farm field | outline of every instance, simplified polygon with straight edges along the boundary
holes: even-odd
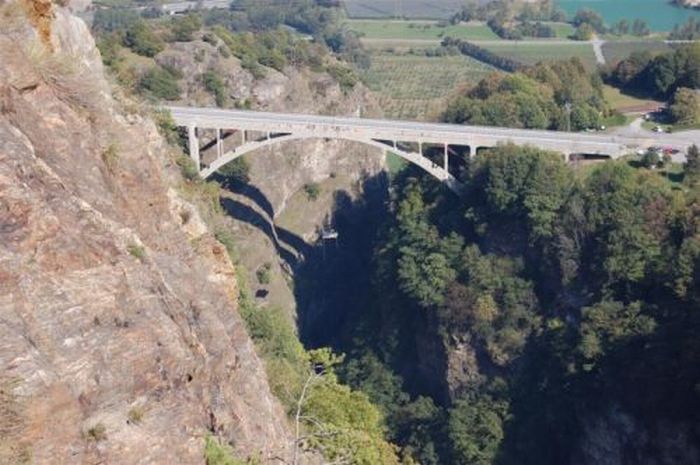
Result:
[[[461,0],[440,0],[436,1],[418,0],[402,0],[398,2],[395,0],[343,0],[347,14],[351,18],[398,18],[402,17],[414,19],[448,19],[462,7],[465,1]]]
[[[346,22],[348,28],[362,34],[365,39],[397,39],[414,40],[418,39],[425,40],[440,40],[444,37],[450,37],[468,40],[499,40],[498,36],[485,24],[475,23],[441,26],[437,22],[425,21],[368,20],[350,20]]]
[[[661,41],[641,41],[639,42],[607,42],[602,45],[602,50],[608,64],[614,64],[623,59],[626,58],[635,51],[647,51],[656,54],[669,51],[671,50],[671,46]]]
[[[428,57],[424,56],[380,54],[373,54],[371,67],[363,76],[366,83],[379,97],[379,101],[386,117],[413,120],[435,120],[444,107],[446,98],[458,88],[474,84],[494,70],[490,66],[465,56]]]
[[[481,45],[485,48],[495,53],[521,62],[525,64],[531,65],[541,61],[552,61],[563,60],[573,57],[577,57],[582,60],[587,69],[595,69],[596,65],[595,57],[592,46],[588,43],[579,43],[563,44],[560,42],[548,43],[544,41],[540,43],[514,43],[505,41],[501,43],[491,43]]]

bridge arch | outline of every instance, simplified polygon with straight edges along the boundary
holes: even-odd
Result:
[[[419,167],[443,183],[452,191],[459,195],[463,189],[461,183],[446,169],[447,165],[441,166],[436,164],[418,152],[410,152],[378,140],[334,135],[330,137],[291,133],[267,137],[260,140],[246,142],[242,145],[231,150],[218,157],[207,166],[199,171],[201,177],[206,179],[225,165],[240,157],[260,149],[282,143],[299,140],[326,139],[341,140],[362,143],[379,149],[385,152],[390,151],[405,160]],[[198,162],[199,155],[192,157]]]

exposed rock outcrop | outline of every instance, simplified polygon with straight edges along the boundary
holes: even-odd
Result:
[[[385,168],[384,156],[376,149],[352,142],[320,140],[290,142],[249,154],[245,158],[250,166],[250,186],[243,193],[231,194],[224,204],[237,220],[232,225],[241,253],[242,263],[251,271],[268,263],[272,266],[272,282],[264,286],[265,302],[288,309],[293,317],[295,306],[293,291],[283,277],[285,261],[280,258],[278,246],[293,255],[301,253],[296,242],[313,243],[318,239],[318,228],[332,212],[336,192],[345,191],[356,197],[363,179],[377,175]],[[212,70],[223,78],[229,106],[245,103],[253,108],[281,112],[355,116],[354,115],[376,116],[382,113],[370,92],[360,83],[346,91],[327,73],[289,66],[281,72],[266,67],[264,77],[256,79],[234,56],[223,56],[219,50],[223,43],[212,44],[199,39],[190,42],[170,43],[165,50],[156,56],[156,61],[167,68],[179,70],[183,77],[180,83],[183,94],[179,104],[216,107],[214,96],[203,88],[202,74]],[[321,186],[319,198],[309,205],[302,187],[315,182]],[[287,231],[295,243],[289,244]],[[275,223],[281,228],[276,234]]]
[[[168,187],[180,179],[153,122],[137,114],[126,114],[110,97],[93,40],[83,23],[55,6],[50,12],[50,45],[45,42],[43,28],[30,26],[25,15],[12,4],[4,4],[0,22],[0,233],[0,462],[67,463],[203,463],[203,437],[210,431],[232,442],[242,454],[282,455],[289,442],[285,414],[270,392],[263,369],[236,309],[236,284],[226,252],[196,217],[196,213]]]

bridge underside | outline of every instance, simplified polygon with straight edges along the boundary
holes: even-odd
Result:
[[[441,144],[441,154],[439,162],[435,162],[435,155],[431,158],[425,156],[425,149],[429,144],[415,143],[406,143],[396,140],[383,140],[360,137],[338,136],[325,137],[300,133],[278,133],[239,129],[200,129],[189,125],[188,130],[189,152],[202,178],[207,178],[213,174],[225,165],[244,155],[273,145],[291,141],[312,139],[343,140],[361,143],[374,147],[384,152],[390,152],[419,167],[446,185],[449,189],[458,194],[461,192],[462,186],[454,175],[450,173],[450,156],[455,154],[455,150],[449,144]],[[200,140],[204,131],[213,131],[213,136],[210,142],[202,146]],[[433,154],[437,144],[430,144]],[[462,147],[469,151],[469,146]]]
[[[207,178],[228,163],[246,154],[275,144],[298,140],[316,139],[353,141],[374,147],[384,152],[390,152],[419,167],[444,184],[452,191],[459,194],[463,188],[453,173],[458,173],[460,164],[464,163],[466,155],[475,155],[479,150],[492,147],[501,143],[511,142],[535,145],[543,149],[559,152],[567,163],[573,157],[580,160],[580,155],[588,153],[597,157],[606,156],[614,158],[624,153],[625,149],[621,144],[612,142],[589,141],[584,143],[569,142],[565,139],[553,138],[551,134],[540,137],[536,131],[526,138],[519,136],[490,135],[487,131],[477,134],[463,135],[451,133],[423,132],[419,129],[410,131],[402,130],[394,131],[384,128],[370,130],[366,128],[357,129],[348,122],[345,126],[328,123],[313,125],[297,123],[293,124],[281,123],[277,124],[236,122],[231,124],[239,127],[228,129],[214,128],[209,125],[198,127],[199,122],[184,120],[179,125],[187,127],[189,142],[189,152],[202,178]],[[202,147],[199,141],[209,134],[209,142]]]

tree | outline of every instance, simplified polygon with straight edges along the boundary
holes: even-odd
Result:
[[[250,163],[243,157],[239,157],[234,160],[226,164],[219,169],[218,173],[227,178],[227,180],[245,184],[249,182]]]
[[[633,23],[632,28],[632,34],[636,36],[640,36],[641,37],[649,35],[651,31],[650,30],[648,24],[644,21],[640,19],[636,19]]]
[[[584,41],[588,41],[592,39],[595,32],[594,28],[590,24],[586,23],[582,23],[581,25],[577,27],[572,37],[575,40]]]
[[[214,95],[217,106],[222,107],[226,104],[227,98],[225,87],[225,84],[222,77],[216,71],[209,70],[202,75],[202,82],[207,90]]]
[[[126,32],[124,39],[124,45],[130,48],[137,54],[149,57],[153,57],[164,49],[164,43],[152,30],[150,26],[145,21],[139,21],[131,26]]]
[[[577,27],[579,27],[584,24],[588,24],[595,32],[603,33],[605,30],[604,24],[602,16],[598,13],[590,9],[585,8],[578,10],[576,14],[572,20],[572,24]]]
[[[700,181],[700,149],[697,144],[693,144],[692,146],[688,148],[684,170],[685,176],[684,180],[692,185],[693,184],[698,181]]]
[[[670,112],[674,123],[682,125],[693,125],[700,124],[700,95],[696,90],[685,88],[678,88],[673,96],[673,101],[670,107]]]
[[[655,329],[656,323],[652,318],[643,314],[641,304],[637,302],[627,305],[614,301],[603,301],[591,307],[587,307],[582,310],[582,319],[580,333],[579,351],[585,360],[589,370],[595,360],[599,359],[616,344],[632,338],[650,334]]]
[[[198,31],[202,26],[201,18],[195,14],[186,14],[188,15],[176,17],[172,20],[171,27],[172,38],[174,41],[185,42],[192,41],[194,37],[194,33]]]
[[[661,162],[661,158],[658,152],[655,150],[648,149],[643,155],[641,159],[641,163],[645,168],[649,168],[656,167]]]
[[[489,397],[484,397],[473,400],[469,399],[458,400],[450,412],[448,427],[449,434],[452,444],[453,463],[480,465],[491,465],[496,455],[500,443],[504,436],[503,421],[506,415],[507,405],[501,402],[495,402]]]
[[[139,88],[158,98],[166,100],[177,100],[180,96],[180,89],[177,80],[172,73],[158,66],[148,70],[141,78],[139,82]]]

